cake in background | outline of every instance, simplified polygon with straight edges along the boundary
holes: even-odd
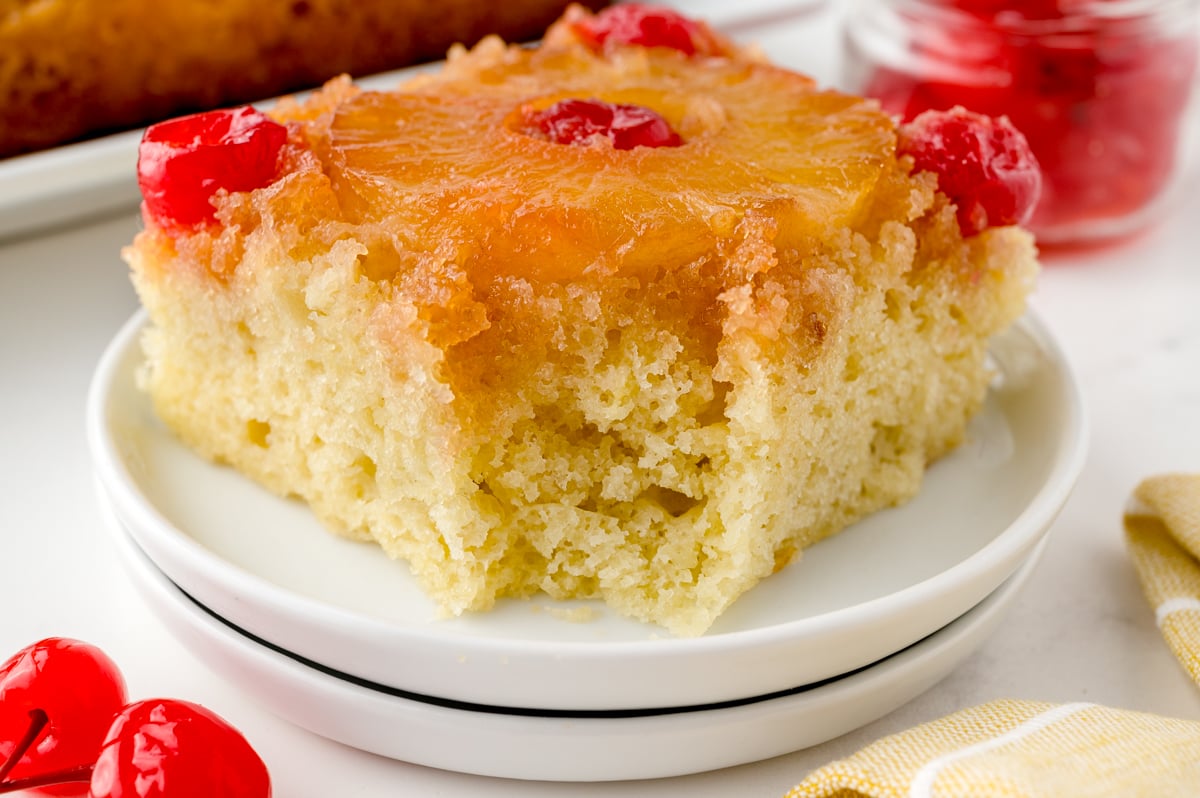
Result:
[[[125,253],[149,317],[142,382],[162,420],[201,455],[233,466],[280,494],[301,497],[333,532],[377,543],[406,564],[435,603],[447,614],[487,610],[502,597],[600,598],[620,613],[687,635],[703,634],[738,596],[797,557],[801,549],[917,492],[927,465],[957,445],[988,391],[987,342],[1021,314],[1037,268],[1032,238],[1018,226],[1031,212],[1041,177],[1024,141],[1010,125],[960,111],[926,116],[903,129],[874,102],[829,90],[740,49],[702,23],[642,6],[616,5],[597,15],[573,6],[537,47],[508,46],[493,36],[391,92],[367,92],[338,79],[302,103],[285,101],[265,115],[247,107],[154,125],[143,140],[139,165],[146,226]]]
[[[181,113],[265,99],[284,93],[314,87],[343,72],[359,77],[443,57],[450,44],[472,43],[492,33],[516,42],[537,39],[566,6],[565,0],[349,0],[0,0],[0,158],[53,146],[92,135],[139,126]],[[587,0],[586,5],[600,7],[602,0]]]

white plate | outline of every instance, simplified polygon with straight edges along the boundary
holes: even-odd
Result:
[[[196,599],[255,636],[326,666],[380,684],[427,696],[495,706],[574,710],[623,710],[703,704],[771,693],[847,673],[910,645],[958,617],[990,593],[1016,569],[1047,530],[1070,492],[1084,458],[1084,421],[1078,391],[1059,350],[1040,324],[1028,317],[996,341],[993,350],[1001,376],[963,446],[931,469],[921,494],[905,507],[883,512],[810,549],[795,563],[748,592],[701,638],[681,639],[598,608],[591,623],[570,622],[563,606],[548,600],[509,601],[490,613],[442,621],[408,573],[374,546],[340,539],[324,531],[303,504],[274,497],[232,470],[201,461],[163,428],[133,378],[142,357],[136,340],[144,319],[139,313],[116,337],[98,367],[89,399],[88,436],[99,485],[138,544],[168,577]]]
[[[100,214],[136,208],[141,199],[136,180],[137,149],[142,132],[132,131],[33,153],[0,160],[0,240],[12,235],[30,233]]]
[[[1013,576],[964,616],[907,649],[850,675],[780,695],[737,705],[629,717],[607,716],[568,717],[480,711],[419,701],[310,667],[292,656],[260,644],[189,598],[153,565],[108,512],[127,573],[148,604],[181,643],[218,674],[268,710],[309,731],[373,753],[431,767],[495,777],[559,781],[606,781],[671,777],[758,761],[816,745],[876,720],[926,691],[947,675],[989,636],[1033,569],[1043,546],[1037,547]]]

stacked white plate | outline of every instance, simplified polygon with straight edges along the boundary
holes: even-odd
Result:
[[[339,539],[321,528],[304,505],[270,495],[232,470],[210,464],[183,447],[157,420],[148,400],[137,388],[139,314],[118,334],[98,367],[89,401],[88,430],[101,501],[131,576],[171,631],[202,660],[269,709],[314,732],[382,755],[442,768],[501,777],[568,781],[665,777],[744,763],[812,746],[870,722],[930,688],[986,639],[1034,567],[1046,533],[1080,473],[1085,446],[1083,413],[1076,385],[1058,347],[1037,320],[1028,316],[993,344],[997,380],[963,447],[931,468],[921,494],[904,507],[878,514],[809,550],[795,563],[745,594],[703,638],[679,639],[586,602],[512,601],[487,614],[443,620],[400,565],[371,545]]]

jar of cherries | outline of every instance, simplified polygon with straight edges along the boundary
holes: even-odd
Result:
[[[1006,115],[1025,135],[1043,170],[1043,192],[1030,226],[1043,243],[1081,242],[1126,234],[1140,228],[1158,212],[1184,167],[1200,44],[1200,0],[864,0],[848,18],[847,89],[878,98],[886,110],[907,120],[926,110],[960,106],[992,116]]]

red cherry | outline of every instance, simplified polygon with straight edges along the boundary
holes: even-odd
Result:
[[[670,9],[635,3],[626,3],[608,7],[596,15],[575,23],[576,34],[593,49],[601,50],[614,45],[634,45],[672,48],[690,56],[697,54],[721,55],[724,49],[718,40],[704,24],[683,16]]]
[[[117,666],[98,648],[80,641],[62,638],[48,638],[22,649],[0,666],[0,780],[25,780],[48,774],[89,767],[95,759],[113,716],[126,701],[125,682]]]
[[[137,171],[147,213],[159,225],[168,228],[184,228],[211,221],[215,211],[210,199],[218,190],[247,191],[269,185],[276,177],[280,153],[287,139],[287,129],[249,106],[239,108],[207,112],[179,118],[154,125],[147,129],[140,144]]]
[[[937,173],[939,190],[956,204],[959,226],[964,236],[973,236],[986,228],[1025,223],[1030,218],[1041,192],[1042,179],[1041,170],[1025,138],[1005,117],[993,118],[956,107],[948,111],[926,111],[899,129],[898,154],[912,156],[915,170]]]
[[[243,736],[218,715],[194,703],[168,699],[152,699],[127,705],[112,723],[95,764],[88,794],[89,798],[269,798],[272,792],[267,767]]]
[[[637,147],[678,147],[684,142],[666,120],[650,108],[629,104],[612,104],[596,100],[567,99],[540,111],[527,110],[523,117],[524,127],[558,144],[585,145],[597,136],[608,138],[615,150],[627,150]]]

